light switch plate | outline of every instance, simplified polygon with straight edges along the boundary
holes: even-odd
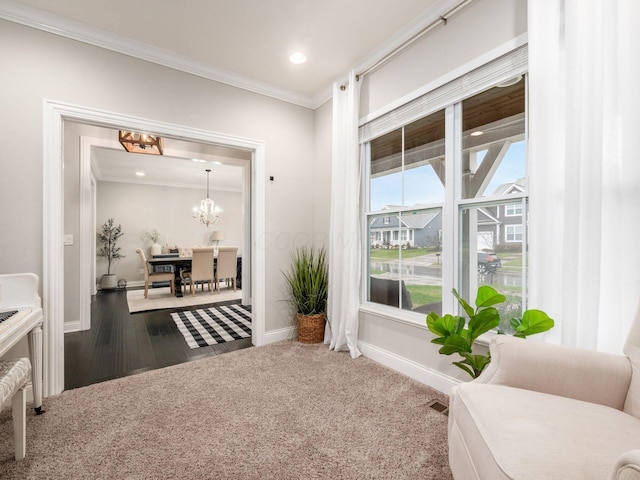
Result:
[[[70,246],[74,244],[73,234],[64,234],[63,238],[63,242],[65,246]]]

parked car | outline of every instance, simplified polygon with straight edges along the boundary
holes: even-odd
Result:
[[[501,261],[497,254],[493,252],[478,252],[477,257],[477,271],[482,274],[489,273],[495,273],[500,266],[501,268]]]

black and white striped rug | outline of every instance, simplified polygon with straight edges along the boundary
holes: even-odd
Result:
[[[175,312],[171,316],[191,349],[218,344],[243,338],[251,337],[251,306],[233,305]]]

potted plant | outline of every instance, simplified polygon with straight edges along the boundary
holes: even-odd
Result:
[[[108,263],[107,274],[103,275],[101,279],[101,289],[113,289],[117,288],[117,279],[116,275],[111,273],[112,261],[126,257],[120,253],[120,247],[117,246],[117,240],[123,235],[120,223],[114,226],[114,219],[110,218],[101,228],[97,233],[97,238],[98,242],[101,246],[97,252],[97,256],[106,258]]]
[[[298,340],[302,343],[319,343],[323,341],[326,318],[326,309],[328,289],[328,267],[326,263],[326,252],[325,248],[315,249],[311,247],[302,247],[295,250],[292,255],[292,263],[289,273],[283,273],[287,282],[289,297],[296,310],[296,316]]]
[[[500,314],[494,306],[506,301],[506,297],[489,286],[479,286],[474,309],[468,302],[461,298],[455,289],[451,290],[469,319],[468,323],[464,317],[448,314],[441,316],[434,312],[427,314],[426,322],[429,330],[438,336],[430,341],[441,346],[439,353],[446,355],[457,354],[461,356],[463,360],[452,363],[467,373],[473,378],[477,378],[491,361],[490,352],[479,354],[473,352],[474,343],[479,336],[496,328],[498,334],[506,334],[498,328],[501,322]],[[521,318],[512,318],[509,323],[515,337],[526,338],[527,336],[547,331],[554,326],[554,321],[544,311],[532,309],[524,312]]]
[[[152,243],[150,251],[151,256],[160,255],[162,251],[161,247],[158,243],[160,237],[160,233],[155,229],[150,230],[145,230],[142,232],[141,239],[144,242],[150,242]]]

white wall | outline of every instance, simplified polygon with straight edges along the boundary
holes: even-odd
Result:
[[[314,155],[314,111],[259,95],[6,21],[0,21],[0,63],[4,65],[0,101],[5,128],[0,131],[0,138],[3,148],[0,162],[0,272],[33,272],[43,277],[43,229],[42,222],[43,190],[42,164],[43,152],[43,99],[49,99],[82,106],[263,141],[265,145],[267,174],[276,177],[272,185],[267,179],[257,179],[267,183],[265,206],[267,231],[257,246],[266,250],[266,332],[291,325],[294,320],[283,298],[284,286],[281,270],[288,268],[290,251],[297,244],[310,241],[313,230],[313,189],[308,187],[312,182]]]
[[[149,258],[150,242],[144,243],[141,239],[142,231],[156,229],[162,234],[159,242],[163,247],[167,239],[170,246],[205,246],[214,244],[208,240],[211,232],[217,230],[225,232],[225,240],[219,244],[238,246],[241,255],[243,242],[243,205],[241,192],[211,191],[209,196],[225,210],[220,221],[208,228],[191,217],[192,207],[199,204],[200,200],[206,196],[206,189],[195,189],[110,182],[98,182],[96,216],[97,230],[110,218],[114,218],[114,222],[121,225],[124,234],[117,243],[126,257],[112,264],[112,272],[120,279],[124,279],[128,282],[143,281],[145,276],[139,274],[140,260],[135,252],[136,248],[143,248]],[[106,259],[98,258],[97,265],[97,282],[106,271],[107,265]]]
[[[449,21],[446,26],[438,27],[385,65],[371,74],[364,77],[361,94],[361,117],[374,112],[441,77],[527,31],[527,0],[476,0]]]
[[[396,106],[399,101],[442,77],[526,32],[527,0],[477,0],[449,21],[447,25],[432,32],[378,70],[363,78],[361,105],[361,117],[380,111],[388,110],[390,105]],[[414,324],[399,321],[388,315],[374,314],[365,310],[360,312],[359,342],[365,355],[446,392],[451,384],[457,380],[469,380],[468,375],[450,364],[458,358],[438,355],[438,346],[430,343],[433,335],[427,330],[425,320],[416,316]]]

